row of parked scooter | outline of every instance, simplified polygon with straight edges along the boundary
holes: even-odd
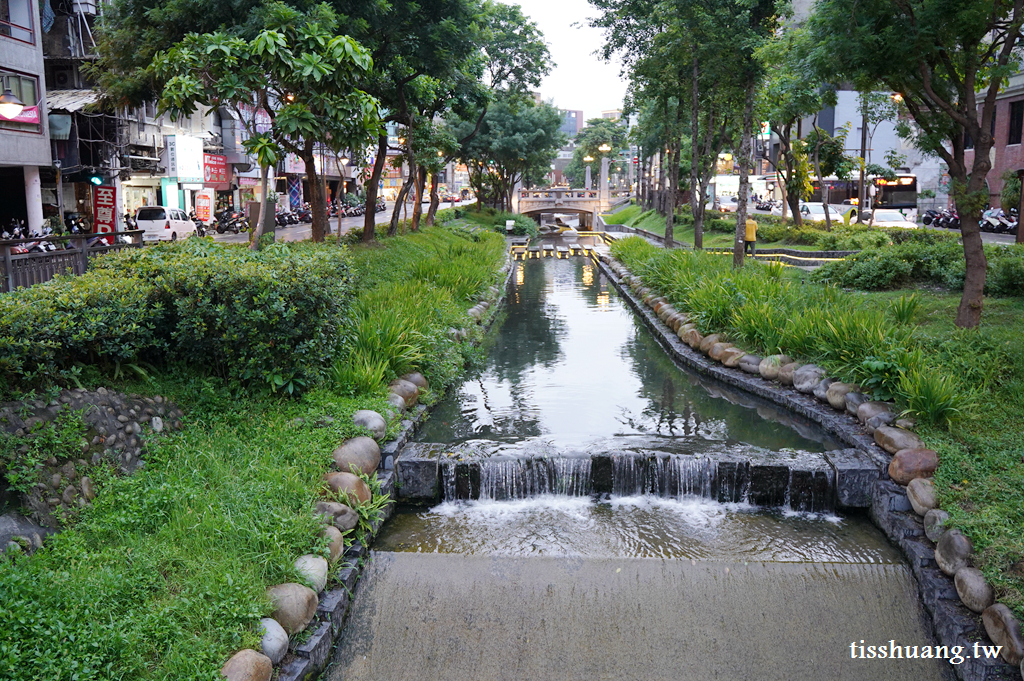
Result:
[[[87,248],[109,246],[114,239],[121,243],[132,243],[132,238],[127,235],[112,236],[94,235],[87,224],[75,214],[68,214],[64,218],[65,232],[57,235],[49,224],[35,230],[30,230],[24,220],[13,219],[0,233],[0,240],[33,240],[10,247],[10,254],[52,252],[79,248],[78,243],[70,241],[55,241],[46,238],[53,236],[76,235],[91,235],[84,241]]]
[[[1003,234],[1016,235],[1018,231],[1018,210],[1012,207],[1009,213],[998,207],[985,210],[978,225],[983,233]],[[961,220],[955,208],[948,208],[941,211],[927,210],[921,219],[924,224],[947,229],[961,229]]]

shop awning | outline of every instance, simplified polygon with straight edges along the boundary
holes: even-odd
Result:
[[[83,109],[84,107],[97,101],[99,97],[99,93],[93,90],[53,90],[47,92],[46,98],[49,111],[59,110],[71,113]]]

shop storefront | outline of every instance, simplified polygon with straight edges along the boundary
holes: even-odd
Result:
[[[165,135],[165,147],[161,155],[161,160],[166,168],[169,177],[161,179],[163,205],[167,207],[178,208],[188,212],[194,209],[196,193],[204,189],[204,162],[203,143],[201,139],[185,135]]]
[[[234,207],[231,185],[231,167],[228,163],[225,155],[204,154],[204,188],[212,191],[213,202],[215,213]]]

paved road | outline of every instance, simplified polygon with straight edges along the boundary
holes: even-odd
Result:
[[[311,223],[302,223],[283,227],[276,227],[276,239],[280,241],[300,241],[310,239],[312,231]],[[243,232],[236,235],[229,233],[219,235],[214,232],[212,236],[216,242],[231,243],[245,243],[249,240],[247,233]],[[365,215],[341,219],[341,229],[343,234],[353,229],[361,229],[364,224]],[[394,203],[389,202],[385,211],[380,212],[375,215],[375,224],[390,222]],[[338,225],[337,217],[330,218],[330,227],[333,234]],[[409,217],[411,216],[413,204],[409,202],[406,207]],[[470,205],[468,202],[454,204],[460,206]],[[424,201],[424,214],[429,203]],[[450,204],[442,204],[440,208],[448,208]],[[406,211],[403,211],[403,219]]]

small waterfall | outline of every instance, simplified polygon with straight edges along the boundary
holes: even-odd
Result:
[[[560,457],[556,458],[532,458],[484,461],[480,463],[480,498],[492,500],[522,499],[537,495],[556,494],[571,496],[582,496],[590,493],[591,458],[587,457]]]
[[[591,457],[499,457],[465,461],[442,461],[439,466],[442,500],[479,499],[497,501],[523,499],[543,495],[581,496],[610,493],[614,496],[655,496],[665,498],[703,498],[725,503],[749,503],[756,506],[780,508],[798,512],[829,512],[835,509],[834,473],[830,467],[794,463],[787,465],[774,461],[731,460],[708,456],[622,452]]]
[[[718,461],[707,457],[668,455],[647,456],[630,454],[613,454],[612,458],[613,466],[613,477],[612,494],[618,496],[650,495],[673,498],[690,497],[715,498],[721,501],[740,501],[743,497],[743,481],[736,474],[736,465],[726,467],[728,474],[720,479]]]

